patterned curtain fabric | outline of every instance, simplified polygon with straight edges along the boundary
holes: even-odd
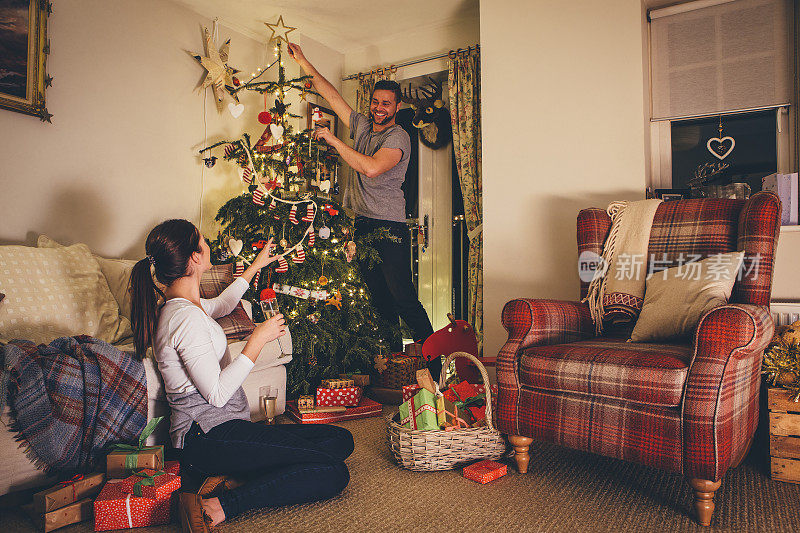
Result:
[[[482,199],[481,130],[480,107],[480,58],[478,52],[466,53],[458,53],[449,57],[449,95],[453,134],[453,144],[462,193],[469,240],[468,287],[468,321],[474,328],[478,337],[479,353],[482,353],[483,326]]]
[[[365,74],[359,74],[358,81],[359,86],[357,90],[356,105],[357,103],[356,111],[368,117],[369,113],[370,97],[376,81],[383,79],[389,79],[394,80],[396,75],[386,68],[383,72],[377,73],[373,71]]]

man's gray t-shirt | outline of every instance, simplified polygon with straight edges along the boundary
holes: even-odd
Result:
[[[400,161],[393,167],[382,174],[372,178],[357,172],[344,191],[344,205],[354,210],[357,215],[376,219],[400,222],[405,222],[405,198],[401,187],[404,181],[409,161],[411,148],[409,136],[400,125],[395,125],[381,132],[373,132],[370,120],[362,114],[352,111],[350,117],[351,139],[354,139],[354,150],[371,157],[381,148],[401,149],[402,153]]]

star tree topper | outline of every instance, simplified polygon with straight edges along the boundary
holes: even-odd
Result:
[[[227,88],[233,89],[233,75],[240,71],[227,65],[229,55],[230,39],[228,39],[218,50],[216,42],[212,37],[212,32],[209,32],[208,28],[204,28],[204,36],[206,57],[196,55],[194,56],[207,71],[206,77],[200,87],[201,90],[210,86],[213,90],[218,111],[222,111],[222,102]],[[229,94],[238,102],[238,97],[229,90]]]
[[[282,15],[280,15],[277,23],[273,24],[269,23],[264,23],[269,27],[272,32],[271,36],[269,41],[277,40],[279,42],[284,41],[289,45],[288,34],[289,32],[294,31],[297,27],[291,27],[285,26],[283,20]]]

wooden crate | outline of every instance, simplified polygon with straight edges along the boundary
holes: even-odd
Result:
[[[770,426],[770,450],[772,479],[800,484],[800,402],[794,402],[790,401],[788,392],[778,388],[769,388],[768,393],[768,402]]]

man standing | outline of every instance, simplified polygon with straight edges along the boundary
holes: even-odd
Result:
[[[404,181],[411,150],[409,135],[394,121],[400,103],[401,93],[399,85],[395,81],[383,80],[376,82],[371,97],[369,118],[351,108],[329,81],[324,78],[306,58],[298,44],[288,44],[288,51],[307,75],[313,76],[312,82],[316,90],[330,105],[333,110],[350,130],[354,145],[354,149],[339,139],[327,128],[318,128],[315,132],[316,139],[325,139],[355,171],[356,177],[344,189],[344,205],[356,211],[355,232],[357,237],[380,230],[385,236],[374,243],[382,261],[372,269],[361,263],[361,269],[372,296],[373,304],[384,319],[395,325],[401,316],[414,333],[414,340],[422,343],[433,331],[429,318],[418,298],[411,278],[408,229],[405,220],[405,199],[401,187]],[[431,369],[435,379],[439,378],[440,365],[432,364]]]

